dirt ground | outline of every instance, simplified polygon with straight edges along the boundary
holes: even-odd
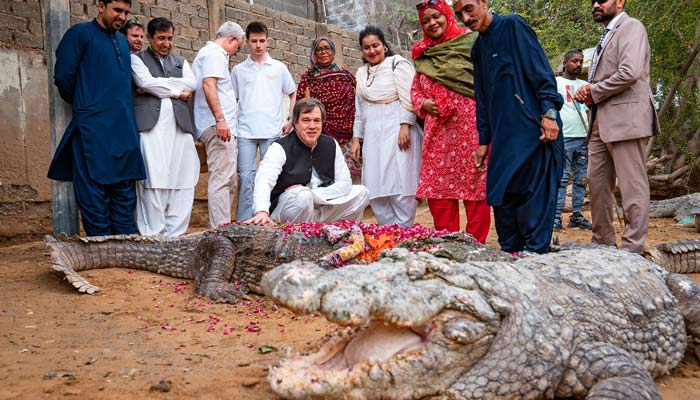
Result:
[[[302,349],[336,328],[317,316],[296,316],[263,298],[231,305],[214,304],[193,295],[190,282],[127,269],[90,270],[83,275],[103,290],[97,295],[79,295],[51,269],[41,241],[18,244],[0,242],[0,399],[78,398],[93,399],[275,399],[265,379],[267,368],[288,351]],[[700,367],[689,351],[672,375],[656,380],[665,399],[700,399]],[[648,246],[698,235],[693,229],[676,225],[671,219],[651,220]],[[569,229],[559,234],[561,241],[589,242],[591,233],[576,229]],[[432,221],[426,207],[420,207],[417,221],[429,226]],[[496,245],[493,229],[488,239],[490,245]]]

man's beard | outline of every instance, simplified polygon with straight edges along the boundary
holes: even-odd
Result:
[[[602,13],[603,14],[593,14],[593,18],[595,22],[600,23],[606,23],[610,21],[614,18],[614,9],[613,9],[608,12],[607,13],[604,9]]]
[[[109,20],[105,17],[101,19],[106,29],[110,31],[115,32],[119,30],[123,24],[124,23],[118,24],[116,19]],[[120,26],[115,26],[118,25]]]

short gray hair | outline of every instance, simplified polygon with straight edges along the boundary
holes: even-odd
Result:
[[[219,27],[216,33],[216,38],[236,37],[239,42],[243,41],[245,37],[245,33],[239,24],[231,21],[227,21]]]
[[[315,98],[304,98],[297,101],[293,109],[293,116],[292,118],[294,123],[298,122],[301,114],[312,112],[316,108],[320,108],[322,122],[325,122],[326,118],[326,111],[324,106],[321,101]]]

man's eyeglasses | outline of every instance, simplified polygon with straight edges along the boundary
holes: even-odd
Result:
[[[314,53],[320,54],[325,52],[326,53],[332,53],[332,51],[333,51],[331,47],[317,47],[314,51],[316,52]]]
[[[603,4],[607,3],[608,0],[592,0],[591,3],[591,5],[595,5],[593,4],[598,3],[599,5],[603,5]]]
[[[425,0],[420,3],[416,4],[416,9],[419,11],[421,11],[427,7],[436,5],[438,2],[438,0]]]

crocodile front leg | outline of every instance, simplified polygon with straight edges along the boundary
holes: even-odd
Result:
[[[661,400],[662,398],[650,374],[639,361],[626,351],[616,346],[607,343],[595,342],[581,345],[571,357],[569,365],[555,395],[563,397],[573,396],[578,399],[599,400],[624,400],[628,399],[651,400]]]
[[[221,302],[232,302],[241,297],[245,297],[245,291],[239,286],[234,283],[230,282],[235,266],[235,253],[233,243],[226,237],[217,235],[203,238],[196,250],[194,260],[196,273],[194,290],[199,295]]]

